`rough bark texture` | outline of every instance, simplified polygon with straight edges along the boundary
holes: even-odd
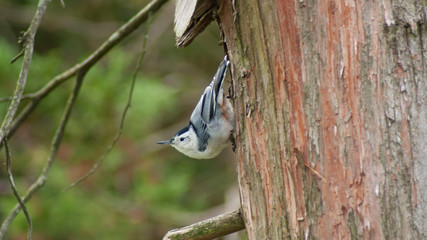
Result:
[[[422,0],[364,0],[352,1],[338,0],[324,1],[268,0],[262,1],[224,0],[218,12],[228,52],[232,62],[232,72],[236,117],[237,160],[242,207],[249,239],[427,239],[427,43],[426,2]]]

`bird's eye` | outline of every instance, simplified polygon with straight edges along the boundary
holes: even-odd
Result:
[[[181,137],[180,140],[181,142],[184,141],[185,138]]]

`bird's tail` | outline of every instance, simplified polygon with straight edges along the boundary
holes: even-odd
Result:
[[[220,64],[215,75],[213,80],[211,84],[214,85],[211,87],[213,87],[215,94],[217,97],[219,92],[222,87],[223,82],[226,76],[227,70],[230,63],[230,62],[227,57],[227,54],[224,58],[224,59]]]

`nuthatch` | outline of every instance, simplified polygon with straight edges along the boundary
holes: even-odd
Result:
[[[206,88],[192,114],[188,125],[176,133],[171,140],[158,142],[158,144],[168,144],[189,157],[199,159],[208,159],[216,157],[227,145],[234,126],[234,114],[232,106],[229,100],[225,94],[222,87],[228,67],[230,63],[225,55],[211,83]]]

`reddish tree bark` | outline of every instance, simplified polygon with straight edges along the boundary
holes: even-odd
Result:
[[[249,239],[427,239],[427,151],[427,41],[426,8],[421,0],[403,1],[388,0],[378,1],[363,0],[353,1],[334,0],[328,1],[269,1],[223,1],[218,13],[228,52],[231,59],[236,119],[237,160],[242,207]]]

